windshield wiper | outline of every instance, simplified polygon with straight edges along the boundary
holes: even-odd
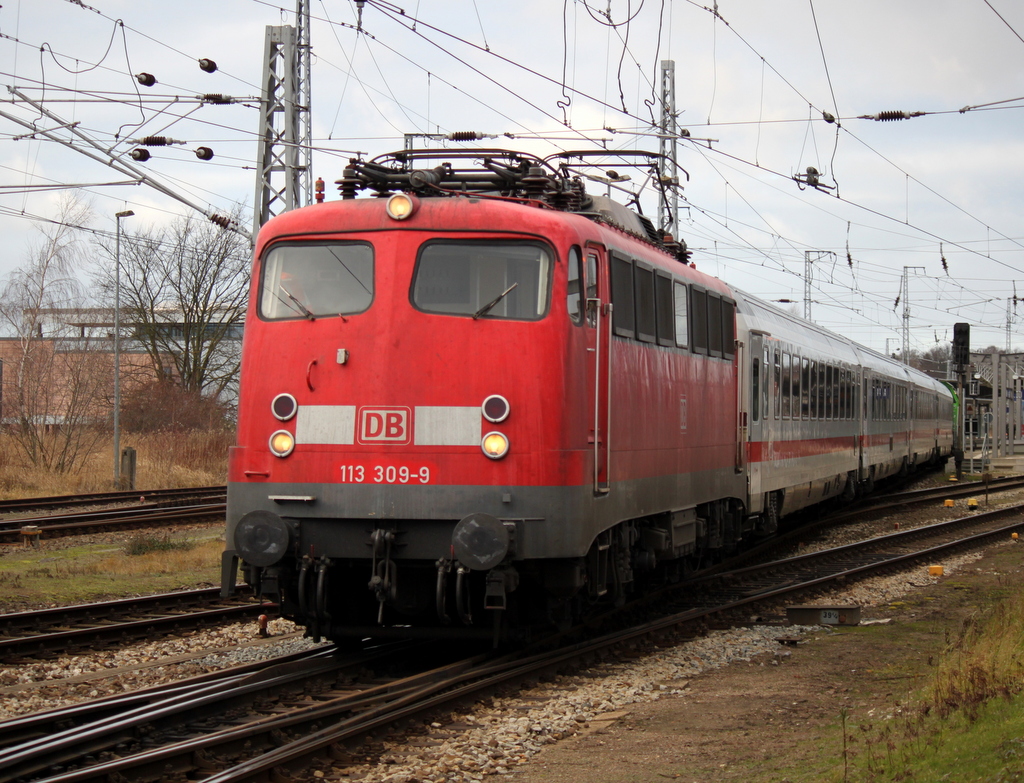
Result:
[[[302,314],[309,320],[315,320],[315,317],[309,309],[297,298],[282,285],[281,289],[287,296],[299,309]]]
[[[475,320],[486,314],[494,307],[507,295],[518,286],[518,282],[515,282],[495,298],[483,306],[473,314],[472,318]]]

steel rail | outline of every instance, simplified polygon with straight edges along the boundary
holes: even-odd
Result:
[[[139,490],[93,493],[70,495],[0,500],[0,515],[17,511],[38,510],[49,508],[71,508],[77,506],[96,504],[110,504],[124,502],[138,502],[140,498],[153,499],[171,499],[215,495],[226,495],[226,485],[190,488]]]
[[[136,528],[167,523],[180,523],[223,519],[226,512],[226,503],[213,503],[200,505],[136,510],[117,510],[86,515],[88,519],[77,521],[46,524],[48,517],[22,519],[18,522],[35,525],[41,532],[42,539],[115,529]],[[22,525],[15,529],[0,529],[0,543],[15,543],[23,537]]]
[[[0,750],[45,736],[52,736],[71,727],[78,727],[147,704],[153,704],[162,699],[194,693],[196,687],[206,683],[219,682],[268,669],[268,661],[263,660],[212,671],[184,679],[159,684],[140,690],[108,696],[0,721]],[[275,666],[322,657],[334,652],[333,646],[306,650],[277,657],[272,662]]]
[[[58,631],[28,636],[0,639],[0,660],[20,659],[53,652],[57,650],[65,653],[76,648],[91,647],[114,640],[120,643],[166,635],[180,629],[191,629],[254,618],[272,611],[273,606],[253,603],[237,604],[199,611],[180,613]]]
[[[47,628],[63,624],[93,622],[131,612],[152,611],[186,610],[194,606],[212,603],[222,603],[219,586],[117,599],[108,601],[51,607],[8,613],[0,613],[0,639],[13,636],[26,630],[44,634]],[[250,586],[239,584],[236,591],[240,597],[252,597]]]

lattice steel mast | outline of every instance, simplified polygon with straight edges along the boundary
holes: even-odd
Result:
[[[296,26],[267,26],[265,44],[257,164],[257,177],[254,210],[254,236],[265,222],[274,216],[312,202],[311,145],[311,57],[309,0],[296,0]]]
[[[661,63],[661,124],[659,136],[659,173],[661,181],[659,191],[659,218],[658,227],[664,232],[676,237],[678,228],[678,175],[676,161],[676,139],[678,134],[675,105],[675,61],[664,59]]]

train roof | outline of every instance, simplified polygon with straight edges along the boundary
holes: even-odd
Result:
[[[609,184],[629,180],[608,169],[610,165],[647,169],[657,175],[657,163],[663,156],[659,153],[636,151],[583,150],[562,152],[542,158],[526,153],[500,149],[422,149],[387,153],[366,161],[356,158],[350,160],[341,179],[336,181],[343,200],[355,199],[359,192],[368,191],[377,197],[400,191],[423,197],[456,197],[469,195],[538,204],[567,213],[577,214],[617,228],[664,251],[685,263],[690,256],[686,244],[660,230],[643,214],[608,197],[587,193],[587,180]],[[649,178],[659,187],[668,187],[658,175]],[[589,173],[600,169],[603,174]]]
[[[902,379],[922,387],[945,393],[949,392],[942,382],[901,362],[828,330],[738,289],[731,288],[737,303],[737,312],[748,328],[762,331],[774,337],[797,345],[804,346],[841,362],[865,367],[877,373]]]

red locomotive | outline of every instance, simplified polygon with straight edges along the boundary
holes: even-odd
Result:
[[[781,516],[812,503],[856,492],[877,479],[947,455],[952,447],[952,401],[944,386],[913,370],[754,299],[693,268],[683,246],[660,234],[648,220],[609,198],[587,194],[574,152],[545,159],[499,150],[409,151],[351,163],[339,183],[342,199],[289,212],[267,223],[258,236],[243,349],[238,441],[230,456],[224,590],[232,591],[240,559],[245,579],[316,636],[332,638],[442,633],[441,628],[500,635],[504,629],[566,623],[594,603],[615,602],[654,579],[679,578],[755,537],[773,533]]]

